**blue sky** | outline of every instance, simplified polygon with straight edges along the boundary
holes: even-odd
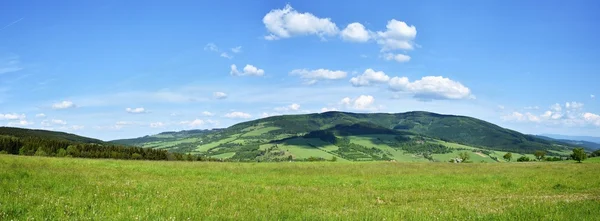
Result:
[[[359,112],[401,112],[419,110],[472,116],[527,133],[537,134],[600,135],[600,106],[595,96],[600,94],[597,85],[600,80],[600,4],[596,1],[548,1],[543,4],[532,1],[356,1],[351,4],[346,1],[273,1],[257,2],[228,0],[208,3],[204,1],[15,1],[0,1],[0,125],[58,130],[104,139],[127,138],[173,130],[224,127],[240,122],[272,115],[310,113],[332,110]]]

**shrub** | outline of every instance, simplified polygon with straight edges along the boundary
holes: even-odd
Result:
[[[530,158],[526,156],[522,156],[518,158],[517,161],[518,162],[526,162],[530,161]]]

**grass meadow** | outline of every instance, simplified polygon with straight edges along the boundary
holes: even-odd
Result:
[[[572,162],[489,163],[454,164],[450,163],[340,162],[246,163],[188,162],[159,162],[33,157],[0,155],[0,220],[26,220],[30,219],[71,220],[200,220],[382,220],[600,220],[600,160],[592,159],[581,164]]]

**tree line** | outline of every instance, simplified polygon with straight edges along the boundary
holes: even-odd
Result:
[[[80,143],[68,141],[47,139],[32,137],[19,138],[4,136],[0,136],[0,153],[17,155],[34,156],[68,157],[85,158],[103,158],[133,160],[188,160],[189,156],[177,153],[173,153],[163,150],[108,144],[86,143]]]

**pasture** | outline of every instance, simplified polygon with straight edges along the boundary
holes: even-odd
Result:
[[[468,163],[462,164],[442,163],[359,162],[227,163],[205,162],[161,162],[34,157],[7,155],[0,155],[0,220],[48,219],[53,220],[80,219],[105,220],[197,220],[201,219],[288,220],[329,220],[333,219],[356,220],[589,220],[599,220],[600,202],[600,180],[597,172],[600,168],[600,161],[592,158],[582,164],[571,162],[486,163]]]

